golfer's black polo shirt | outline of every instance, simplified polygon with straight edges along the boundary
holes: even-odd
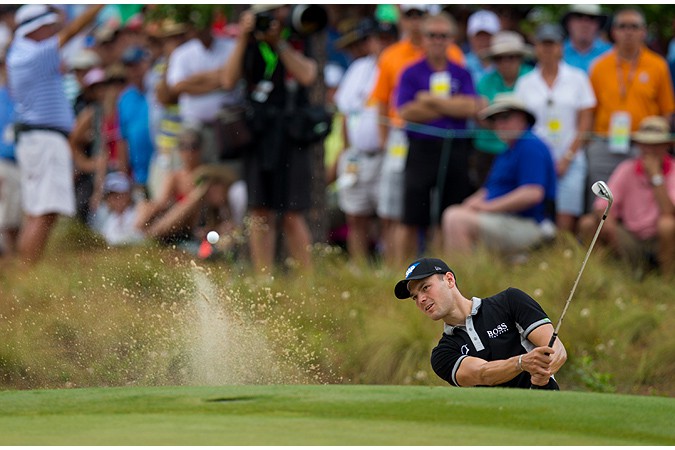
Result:
[[[526,339],[532,331],[540,326],[551,322],[539,304],[523,291],[513,288],[508,289],[486,299],[473,298],[473,307],[465,326],[452,327],[446,324],[443,335],[438,344],[433,350],[431,356],[431,364],[437,375],[451,384],[458,386],[456,376],[462,360],[470,355],[488,361],[501,360],[530,351],[535,346]],[[513,379],[498,386],[530,388],[530,375],[525,371]]]

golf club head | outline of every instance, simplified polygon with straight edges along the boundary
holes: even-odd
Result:
[[[605,214],[607,214],[607,212],[611,206],[613,201],[613,195],[611,191],[607,185],[604,181],[596,181],[592,186],[592,190],[594,195],[607,201],[608,205],[606,209]]]

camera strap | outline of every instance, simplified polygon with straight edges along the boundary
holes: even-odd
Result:
[[[264,79],[270,80],[278,64],[279,59],[279,55],[275,52],[272,49],[268,43],[261,40],[258,44],[259,49],[262,56],[265,64]]]
[[[273,74],[278,64],[279,58],[278,53],[273,50],[269,44],[265,41],[258,41],[258,47],[265,63],[264,80],[271,80]],[[281,32],[281,38],[287,40],[290,35],[290,31],[285,28]]]

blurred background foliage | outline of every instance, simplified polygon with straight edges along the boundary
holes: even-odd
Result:
[[[515,28],[518,28],[526,34],[531,34],[539,23],[560,21],[570,4],[520,4],[516,5],[502,4],[491,5],[455,4],[440,5],[453,15],[460,23],[464,23],[472,12],[480,8],[488,8],[495,11]],[[190,23],[199,29],[204,29],[214,22],[223,18],[228,22],[237,21],[239,13],[249,5],[242,4],[154,4],[145,6],[145,19],[152,21],[171,18],[178,22]],[[649,28],[649,45],[656,51],[665,52],[669,40],[674,36],[673,23],[675,16],[675,9],[669,4],[642,4],[637,6],[644,12]],[[397,17],[397,10],[394,5],[382,4],[372,8],[361,8],[361,11],[369,11],[383,21],[395,21]],[[603,12],[610,16],[619,9],[628,5],[616,4],[601,4]],[[331,5],[330,9],[337,8],[349,8],[357,5]]]
[[[378,265],[363,267],[351,265],[341,248],[322,245],[314,246],[315,272],[304,276],[286,268],[272,277],[254,278],[245,261],[201,261],[172,248],[152,246],[110,249],[87,230],[69,222],[61,223],[43,262],[31,271],[10,264],[0,269],[0,389],[25,389],[137,385],[320,384],[448,385],[432,372],[428,356],[442,334],[442,325],[423,316],[410,301],[396,301],[391,290],[403,272]],[[631,270],[598,247],[591,256],[559,334],[570,357],[557,378],[564,390],[675,396],[675,320],[672,285],[653,273],[636,282]],[[466,297],[491,295],[511,286],[520,288],[537,299],[556,323],[586,252],[572,237],[562,236],[556,243],[533,253],[527,263],[514,267],[481,250],[471,259],[445,258],[458,275],[459,289]]]

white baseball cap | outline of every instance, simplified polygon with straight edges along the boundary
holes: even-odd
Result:
[[[16,12],[14,17],[17,27],[15,33],[16,36],[23,37],[37,30],[43,26],[54,24],[59,22],[59,16],[51,9],[47,5],[41,4],[27,4],[20,7]]]
[[[467,24],[467,35],[472,37],[481,32],[485,32],[493,35],[501,30],[501,25],[498,17],[494,12],[486,10],[480,10],[473,13],[469,18]]]
[[[128,177],[124,173],[120,172],[111,172],[106,175],[104,182],[104,190],[103,188],[105,194],[112,193],[125,193],[130,192],[131,188],[131,183]]]

